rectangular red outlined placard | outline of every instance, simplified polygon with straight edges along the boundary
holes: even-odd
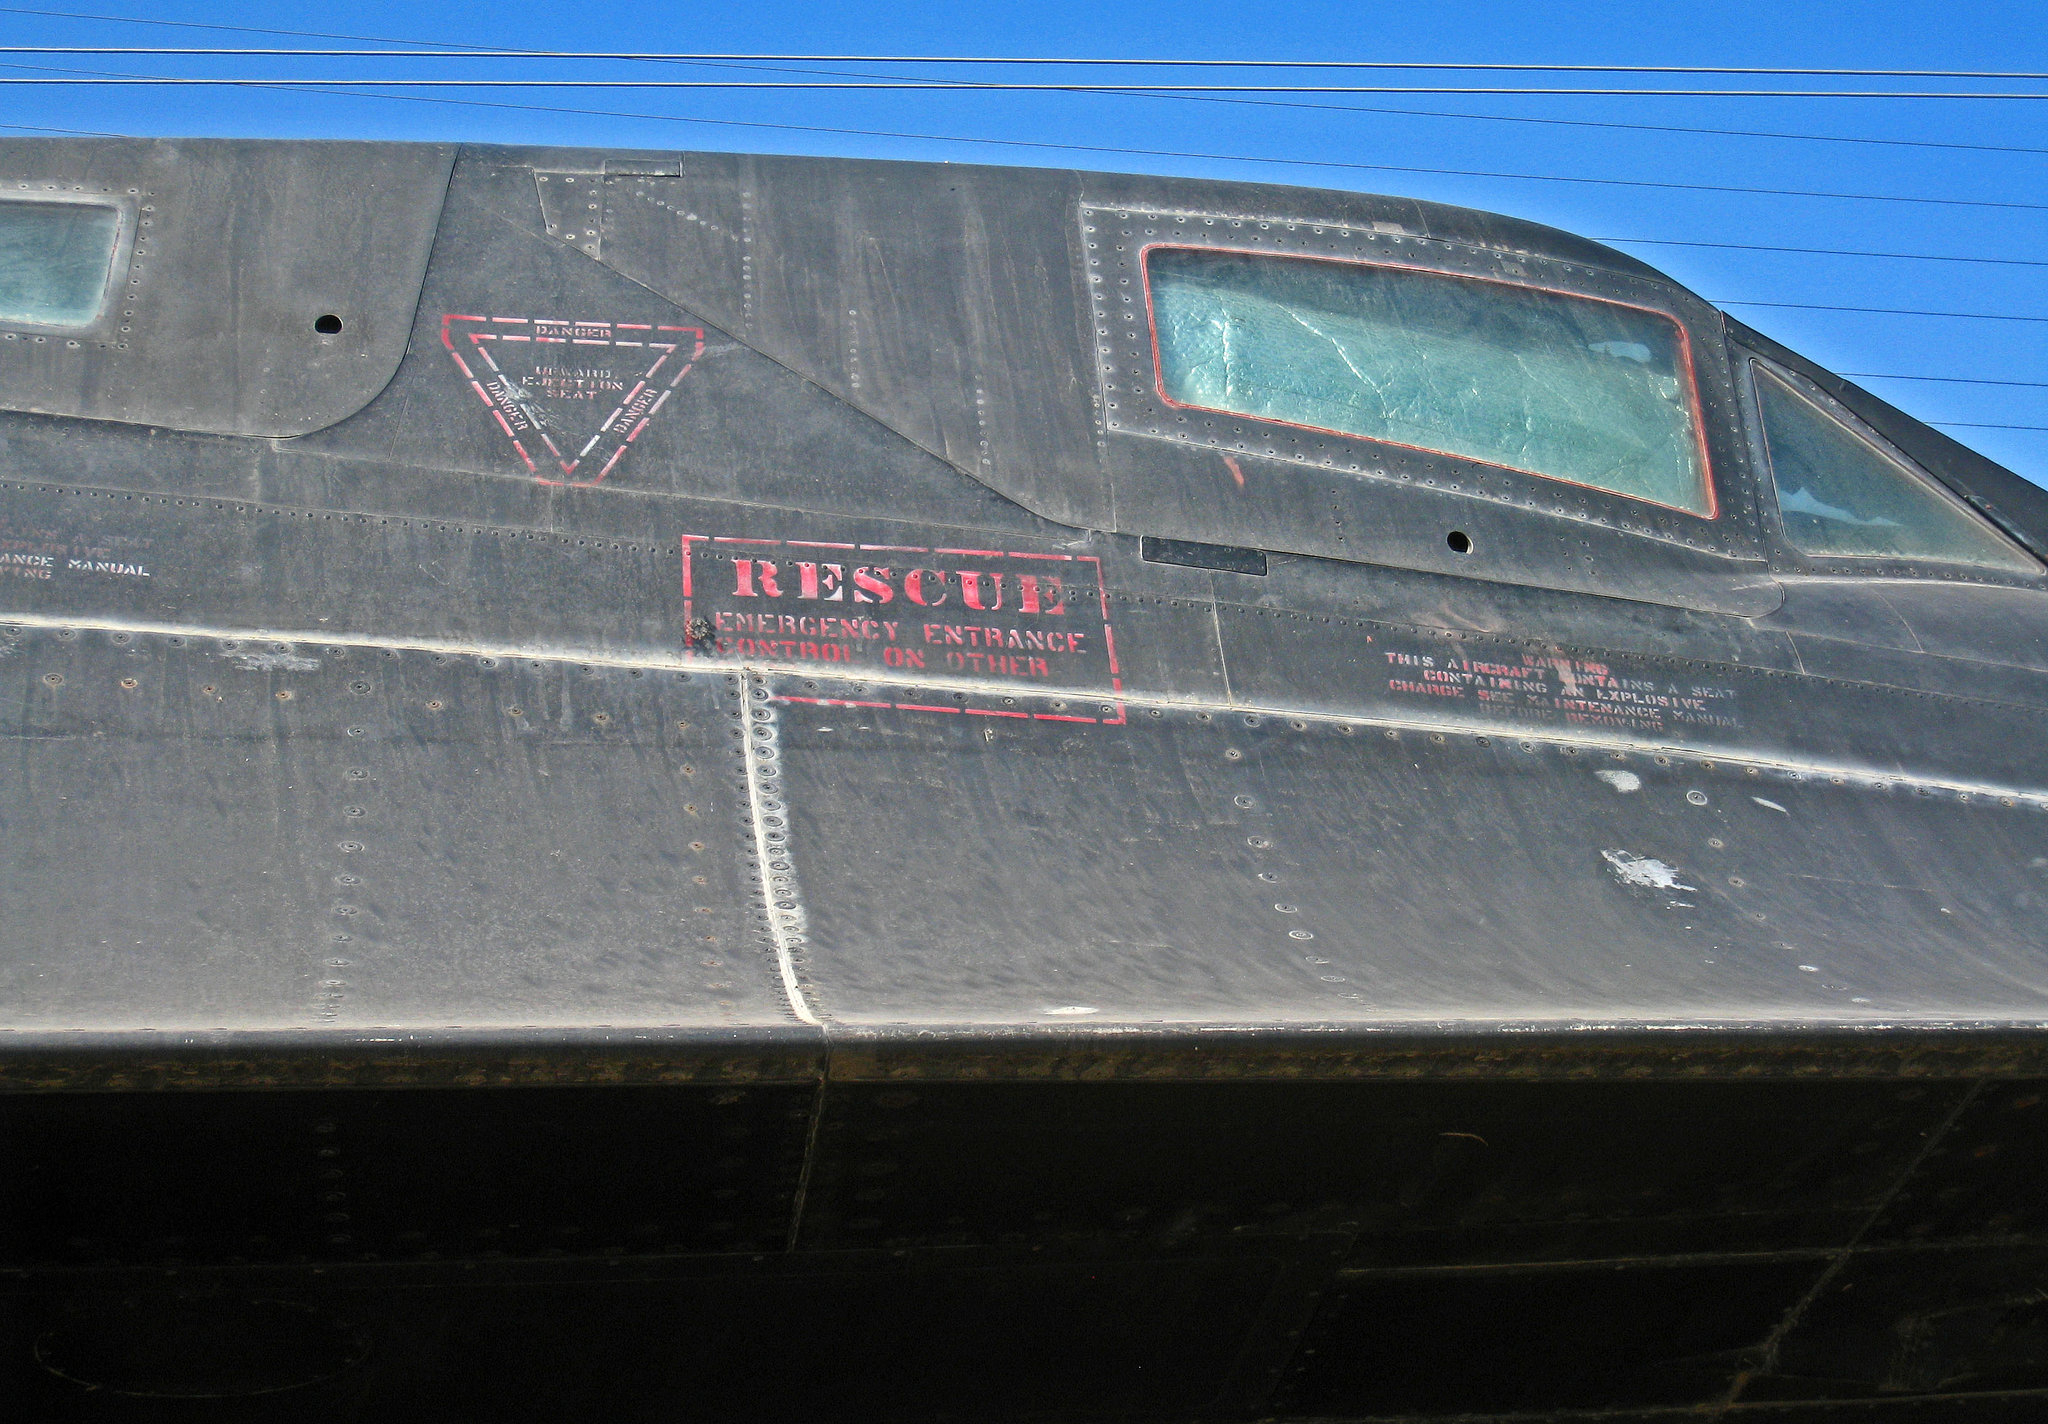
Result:
[[[683,589],[691,655],[802,665],[830,676],[879,679],[875,705],[957,714],[1122,724],[1119,669],[1099,557],[983,548],[926,547],[688,535],[682,537]],[[928,678],[952,684],[943,702],[887,696],[902,684]],[[1070,708],[1015,703],[1018,690],[1074,702]]]

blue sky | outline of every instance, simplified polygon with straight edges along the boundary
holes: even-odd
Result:
[[[1925,420],[2048,427],[2048,82],[1706,80],[1716,86],[2030,90],[2036,100],[1381,95],[1301,96],[1273,104],[1120,95],[570,90],[387,91],[414,97],[237,89],[15,88],[0,96],[0,123],[135,134],[427,139],[835,154],[1184,173],[1398,193],[1512,213],[1597,237],[2005,259],[1933,261],[1651,244],[1629,249],[1788,345],[1837,370],[1953,379],[1863,382]],[[45,3],[93,15],[329,32],[484,48],[1611,64],[1787,66],[2048,71],[2048,32],[2038,0],[1939,4],[1529,4],[1119,3],[663,4],[605,0],[547,7],[365,0],[347,7],[288,0],[255,5],[183,0]],[[748,78],[738,69],[499,60],[176,59],[154,56],[16,56],[0,74],[47,74],[54,68],[137,74],[395,77]],[[0,44],[333,45],[322,41],[27,14],[0,6]],[[1951,433],[2034,479],[2048,484],[2048,430],[1951,427]],[[1973,313],[2038,320],[1979,320],[1735,305],[1740,301]],[[1732,136],[1669,129],[1745,130],[1887,142]],[[1054,145],[1154,150],[1232,158],[1068,151]],[[1431,76],[1330,76],[1328,82],[1432,82]],[[1831,198],[1703,188],[1810,190],[1872,196]],[[1526,83],[1531,76],[1434,76],[1446,82]],[[990,145],[884,134],[1008,140]],[[1481,172],[1617,182],[1470,176]],[[671,118],[564,113],[568,108]]]

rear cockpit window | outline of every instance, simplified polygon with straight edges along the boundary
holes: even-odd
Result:
[[[106,296],[120,225],[119,209],[102,204],[0,201],[0,322],[61,327],[83,327],[95,322]]]
[[[1330,260],[1159,246],[1144,256],[1162,396],[1172,403],[1322,430],[1459,457],[1610,492],[1712,518],[1715,508],[1685,332],[1673,319],[1645,309],[1561,292],[1421,270]]]
[[[1757,366],[1756,388],[1783,527],[1789,542],[1807,555],[1962,563],[2018,573],[2038,573],[2038,566],[1952,498],[1775,374]]]

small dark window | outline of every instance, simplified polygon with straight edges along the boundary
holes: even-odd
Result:
[[[1712,518],[1716,510],[1684,327],[1661,312],[1517,284],[1357,262],[1160,246],[1146,254],[1145,268],[1157,346],[1159,392],[1167,401],[1441,453],[1594,488]]]
[[[340,334],[343,328],[343,322],[340,316],[333,314],[324,314],[317,317],[313,323],[315,331],[319,334],[329,336]]]
[[[1822,407],[1817,400],[1761,366],[1754,368],[1760,410],[1785,537],[1797,548],[1810,556],[1926,560],[1974,565],[2020,573],[2038,573],[2038,566],[1943,490]]]
[[[88,326],[97,318],[105,298],[120,227],[119,209],[105,204],[0,200],[0,322],[67,327]]]

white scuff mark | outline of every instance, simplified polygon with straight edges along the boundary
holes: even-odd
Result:
[[[807,1026],[822,1027],[822,1021],[806,997],[795,956],[807,940],[807,922],[795,877],[786,830],[787,805],[781,797],[779,733],[773,707],[765,696],[765,683],[751,674],[743,682],[746,692],[742,743],[749,815],[764,909],[779,976],[791,1013]]]
[[[1624,850],[1601,850],[1601,856],[1622,883],[1636,887],[1696,892],[1697,888],[1680,882],[1678,869],[1654,858],[1637,856]]]
[[[1063,1016],[1079,1016],[1090,1015],[1098,1013],[1099,1009],[1089,1006],[1071,1005],[1049,1008],[1043,1011],[1046,1015]]]
[[[1621,794],[1628,794],[1638,791],[1642,784],[1640,776],[1634,772],[1618,769],[1603,769],[1595,772],[1596,777]]]
[[[233,660],[241,670],[255,672],[287,671],[292,672],[314,672],[320,669],[321,663],[319,659],[286,652],[244,652],[231,655]]]
[[[1797,966],[1801,972],[1814,973],[1820,972],[1818,966],[1806,964],[1801,964]]]
[[[1781,804],[1762,797],[1752,796],[1751,800],[1760,806],[1789,816],[1789,810]]]

